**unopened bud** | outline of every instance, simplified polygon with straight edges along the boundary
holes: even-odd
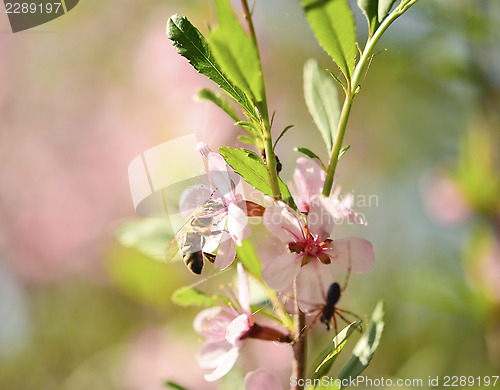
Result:
[[[263,340],[282,342],[286,343],[290,343],[292,340],[291,336],[280,331],[276,329],[258,325],[259,324],[254,324],[249,331],[245,334],[243,338],[253,338]]]
[[[209,147],[208,145],[203,142],[199,142],[195,147],[195,149],[201,153],[203,157],[207,158],[209,153],[213,152],[212,151]]]

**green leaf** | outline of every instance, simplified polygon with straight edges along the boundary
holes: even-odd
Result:
[[[347,0],[302,0],[302,5],[305,10],[307,18],[318,41],[323,48],[332,58],[336,63],[348,81],[350,81],[354,70],[355,60],[357,52],[355,27],[354,18]]]
[[[261,139],[261,137],[259,129],[254,123],[246,121],[239,121],[235,123],[235,124],[241,127],[248,135],[254,139]]]
[[[176,390],[187,390],[187,389],[172,381],[166,381],[164,385],[165,385],[166,388]]]
[[[131,220],[124,223],[117,228],[115,232],[115,236],[120,244],[126,247],[131,247],[148,256],[160,261],[164,261],[165,257],[165,250],[168,244],[174,235],[170,224],[167,219],[156,219],[143,218],[136,220]]]
[[[276,140],[273,147],[273,151],[276,147],[276,146],[280,140],[288,131],[289,130],[295,126],[293,125],[287,125],[282,131]]]
[[[378,0],[358,0],[357,3],[359,7],[362,11],[366,18],[368,23],[369,31],[371,37],[378,27],[380,23],[378,21]]]
[[[179,289],[174,292],[172,296],[172,301],[177,304],[185,307],[189,306],[208,307],[219,306],[223,301],[224,303],[228,302],[228,297],[221,295],[207,294],[190,286],[186,286]]]
[[[341,371],[338,378],[342,380],[345,379],[355,378],[368,366],[376,349],[378,348],[384,327],[384,304],[382,300],[378,302],[372,316],[367,331],[360,339],[354,349],[350,359]]]
[[[326,144],[327,148],[330,154],[333,147],[333,143],[335,139],[340,117],[340,103],[338,97],[338,91],[330,74],[320,67],[318,63],[313,59],[309,59],[304,66],[304,95],[307,107]]]
[[[365,15],[367,19],[369,28],[370,36],[374,34],[374,33],[389,13],[392,7],[396,0],[358,0],[358,5],[361,9]]]
[[[204,75],[228,92],[231,97],[248,113],[252,116],[256,117],[255,109],[244,92],[239,88],[224,74],[211,53],[208,43],[198,29],[191,24],[187,18],[178,15],[174,15],[169,18],[167,25],[167,37],[173,41],[173,44],[181,55],[188,59],[189,63],[200,73]]]
[[[207,100],[212,102],[215,104],[225,112],[236,122],[241,121],[234,109],[223,94],[203,88],[199,90],[196,96],[199,100]]]
[[[238,136],[238,140],[243,143],[248,144],[255,146],[256,142],[253,138],[248,137],[244,136]]]
[[[344,147],[340,150],[338,158],[339,159],[350,149],[350,145],[348,145]]]
[[[324,164],[318,155],[313,152],[309,149],[304,147],[295,147],[294,150],[295,151],[299,152],[309,157],[314,159],[314,158],[319,160],[326,172],[326,168]]]
[[[220,153],[229,165],[233,168],[235,172],[242,176],[245,181],[264,194],[272,197],[272,190],[269,181],[268,171],[266,166],[261,157],[255,152],[245,149],[236,149],[228,147],[220,147],[219,149]],[[283,199],[293,208],[297,209],[287,185],[279,178],[279,186]]]
[[[237,257],[243,265],[247,271],[255,277],[261,279],[262,266],[255,250],[253,243],[248,239],[242,241],[242,246],[236,246]]]
[[[219,23],[218,27],[212,31],[209,38],[210,46],[214,53],[215,57],[223,70],[237,85],[257,102],[261,102],[264,96],[262,74],[262,70],[258,50],[252,39],[245,31],[232,10],[230,0],[215,0],[218,24]]]
[[[378,19],[379,23],[382,23],[383,21],[389,13],[396,0],[378,0]]]
[[[328,375],[329,372],[338,355],[339,355],[347,340],[355,329],[360,325],[360,321],[357,321],[350,324],[346,327],[333,338],[333,343],[323,350],[320,354],[316,359],[313,365],[315,368],[312,373],[312,379],[319,379],[324,376]]]

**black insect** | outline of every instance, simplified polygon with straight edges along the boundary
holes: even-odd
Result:
[[[323,302],[316,304],[308,304],[314,308],[304,314],[311,315],[316,315],[308,328],[312,329],[318,320],[326,326],[328,332],[331,328],[332,321],[336,333],[338,335],[337,316],[348,324],[352,322],[347,319],[345,315],[352,317],[361,322],[363,321],[359,316],[352,312],[339,308],[337,305],[343,293],[347,287],[348,281],[350,274],[350,267],[349,267],[343,287],[340,287],[339,283],[335,282],[329,286],[325,296],[323,298]],[[356,328],[361,332],[362,331],[361,327]],[[325,290],[322,286],[320,290],[325,291]],[[318,279],[321,286],[321,278]]]
[[[328,332],[330,329],[330,325],[333,320],[334,327],[336,334],[338,333],[336,316],[340,317],[344,321],[348,324],[352,322],[345,318],[344,314],[350,315],[360,321],[362,321],[360,317],[353,313],[347,310],[341,309],[336,306],[341,296],[343,289],[341,291],[340,285],[335,282],[330,285],[326,297],[326,301],[324,305],[319,308],[320,311],[316,318],[319,317],[320,322],[324,323]]]

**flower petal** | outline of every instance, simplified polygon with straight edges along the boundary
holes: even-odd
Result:
[[[222,311],[221,307],[213,307],[204,310],[199,313],[195,318],[193,326],[197,333],[203,336],[221,340],[225,339],[225,328],[224,323],[227,322],[227,326],[230,322],[227,318],[221,315]],[[219,335],[216,334],[216,330],[214,326],[217,323],[222,325],[218,326],[221,330]]]
[[[198,142],[196,146],[195,145],[195,149],[201,153],[203,157],[207,158],[210,153],[214,153],[213,152],[206,143],[202,142]]]
[[[295,199],[300,211],[304,212],[308,212],[313,196],[321,194],[326,176],[326,174],[320,163],[315,159],[308,159],[301,157],[297,161],[295,170],[293,176],[295,186],[299,194]]]
[[[333,217],[323,205],[322,200],[323,196],[316,196],[311,199],[310,210],[307,217],[307,225],[311,233],[321,241],[329,237],[332,232],[334,228],[335,223],[335,219]]]
[[[282,384],[277,377],[266,369],[261,368],[254,371],[250,372],[246,375],[244,380],[245,390],[283,390]]]
[[[239,181],[239,177],[232,173],[230,168],[225,161],[222,156],[216,153],[209,153],[207,158],[209,171],[208,174],[210,178],[212,186],[216,189],[219,194],[226,199],[227,203],[236,203],[236,198],[233,189]]]
[[[368,241],[360,238],[350,238],[335,240],[330,244],[330,250],[325,251],[336,265],[346,270],[349,270],[354,273],[362,273],[367,272],[374,266],[374,252],[372,244]]]
[[[197,207],[204,205],[212,196],[212,191],[209,185],[200,184],[190,187],[181,193],[179,204],[179,210],[181,215],[185,218],[189,217]]]
[[[208,369],[214,369],[220,365],[224,360],[227,353],[234,347],[224,339],[225,340],[214,342],[208,342],[204,343],[203,347],[199,352],[196,357],[198,363],[201,368]]]
[[[246,314],[242,314],[237,317],[227,326],[226,331],[225,337],[228,342],[233,345],[237,345],[241,337],[251,329],[250,320],[249,316]]]
[[[306,314],[315,314],[318,312],[311,312],[326,303],[326,293],[333,282],[332,266],[325,265],[316,260],[314,260],[303,266],[300,271],[297,277],[297,291],[299,308]]]
[[[264,224],[269,231],[283,242],[294,242],[303,237],[303,228],[304,224],[299,215],[283,202],[282,201],[278,201],[267,207],[267,208],[263,216],[263,220]]]
[[[318,197],[325,211],[329,213],[338,223],[346,219],[355,223],[359,225],[367,225],[362,216],[358,214],[350,208],[353,202],[353,198],[352,194],[346,194],[342,200],[339,199],[340,191],[337,189],[333,194],[328,197]]]
[[[262,277],[268,285],[270,287],[277,290],[283,289],[289,286],[297,275],[301,266],[301,260],[300,256],[290,253],[285,253],[270,261],[264,268],[262,272]]]
[[[232,238],[238,246],[241,246],[242,240],[250,235],[250,228],[248,224],[248,217],[245,210],[243,210],[235,204],[231,203],[228,207],[227,229]]]
[[[239,355],[239,347],[234,347],[228,351],[223,357],[223,359],[220,359],[217,367],[211,374],[205,375],[205,380],[211,382],[219,379],[228,373],[234,365]]]
[[[236,249],[235,244],[228,232],[223,232],[221,239],[219,248],[214,262],[214,266],[219,269],[223,270],[230,266],[234,260],[236,256]]]

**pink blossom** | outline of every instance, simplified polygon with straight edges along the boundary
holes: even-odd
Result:
[[[301,212],[308,212],[311,204],[314,197],[321,195],[326,177],[326,173],[325,171],[317,159],[307,159],[303,157],[297,158],[296,167],[293,176],[295,187],[298,193],[293,197],[298,207]]]
[[[214,264],[216,268],[224,269],[231,265],[236,255],[236,245],[241,246],[243,240],[250,235],[250,229],[248,225],[248,216],[261,216],[263,212],[263,207],[253,202],[244,200],[241,179],[227,164],[220,154],[212,152],[205,143],[200,143],[196,146],[206,160],[210,192],[197,186],[185,191],[181,198],[181,212],[192,210],[210,199],[220,202],[223,206],[222,210],[217,213],[217,221],[213,231],[223,232],[209,239],[204,250],[210,252],[215,249],[214,245],[220,244]]]
[[[249,287],[248,278],[241,264],[239,262],[237,266],[239,281],[239,289],[238,294],[229,295],[230,305],[210,308],[199,313],[194,322],[194,327],[197,332],[206,338],[204,345],[198,355],[198,362],[202,368],[214,370],[205,376],[206,381],[215,381],[229,372],[235,363],[246,340],[250,338],[288,342],[290,338],[277,330],[256,324],[250,308]]]
[[[261,368],[254,371],[250,372],[246,375],[244,380],[245,390],[283,390],[283,386],[279,380],[274,374],[269,371]]]
[[[338,188],[328,197],[321,196],[326,177],[326,173],[319,161],[316,159],[308,159],[301,157],[297,160],[295,170],[293,175],[296,193],[294,199],[298,207],[301,212],[308,213],[314,203],[321,203],[323,209],[331,215],[336,220],[341,220],[346,218],[358,224],[362,225],[366,224],[362,218],[351,209],[354,201],[352,194],[348,194],[343,197],[340,196],[340,188]]]
[[[361,238],[331,239],[330,235],[335,221],[318,202],[313,202],[306,219],[283,202],[279,201],[269,206],[264,213],[264,223],[267,229],[281,241],[286,244],[286,250],[265,266],[262,273],[262,277],[271,288],[282,290],[291,285],[295,278],[297,279],[298,294],[304,302],[316,300],[322,286],[328,287],[333,281],[333,277],[329,269],[325,267],[333,263],[342,268],[357,273],[369,272],[374,263],[374,255],[371,243]],[[305,311],[306,303],[300,308]]]

